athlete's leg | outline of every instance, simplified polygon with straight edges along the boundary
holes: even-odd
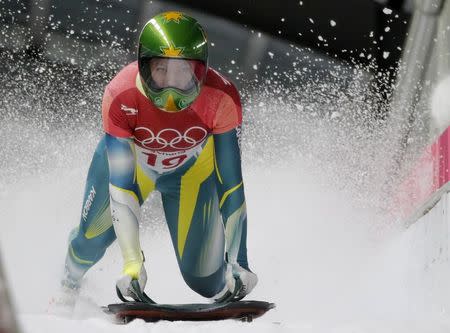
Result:
[[[109,178],[109,169],[105,142],[105,138],[102,138],[97,147],[90,166],[87,179],[86,184],[80,223],[79,227],[72,231],[66,262],[65,278],[62,283],[70,287],[77,287],[85,272],[103,257],[107,248],[116,238],[112,222],[110,207]],[[137,181],[143,202],[155,188],[154,181],[151,177],[143,172],[139,165],[136,166],[137,176]]]
[[[175,251],[182,276],[191,289],[205,297],[213,297],[225,287],[225,274],[226,266],[224,258],[225,239],[223,225],[219,211],[217,191],[215,186],[213,156],[213,141],[209,140],[204,149],[194,164],[182,174],[163,176],[158,179],[157,188],[161,191],[164,209]]]
[[[89,170],[87,177],[79,227],[73,230],[70,237],[68,252],[66,258],[66,266],[65,277],[62,283],[72,287],[77,287],[80,280],[89,268],[91,267],[102,258],[107,248],[116,238],[112,223],[109,201],[109,171],[104,137],[102,138],[96,148]]]

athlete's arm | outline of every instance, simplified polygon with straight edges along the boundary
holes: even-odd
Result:
[[[117,237],[124,261],[124,273],[132,278],[138,279],[143,261],[139,238],[140,204],[142,204],[142,197],[136,179],[136,169],[134,145],[132,139],[115,137],[109,134],[105,134],[110,176],[110,199],[111,211],[114,229]]]
[[[215,154],[215,162],[216,180],[219,198],[219,205],[225,227],[226,244],[227,259],[229,263],[237,263],[243,268],[248,269],[247,250],[246,246],[247,230],[247,219],[245,198],[241,167],[241,155],[238,137],[241,128],[237,127],[222,134],[214,134]]]

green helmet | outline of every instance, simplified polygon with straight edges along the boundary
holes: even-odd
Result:
[[[195,19],[180,12],[165,12],[155,16],[146,23],[139,37],[138,64],[141,81],[146,95],[159,109],[170,112],[177,112],[183,110],[193,103],[200,93],[202,85],[206,78],[208,59],[207,41],[205,33],[201,26]]]

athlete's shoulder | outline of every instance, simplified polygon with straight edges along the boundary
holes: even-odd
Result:
[[[209,68],[206,77],[205,86],[213,89],[214,90],[218,90],[219,94],[222,93],[227,95],[232,98],[235,104],[239,106],[241,105],[239,92],[234,84],[230,80],[213,68]]]
[[[136,82],[137,77],[138,73],[138,69],[137,60],[127,65],[118,72],[114,78],[110,81],[106,87],[112,94],[118,96],[125,92],[133,92],[137,91]]]
[[[208,115],[213,117],[212,123],[213,133],[218,134],[226,132],[240,125],[242,121],[242,110],[239,93],[234,84],[223,75],[214,69],[210,68],[208,71],[205,83],[205,96],[208,96],[207,101],[215,101],[214,112],[208,112]]]
[[[102,110],[103,126],[106,133],[118,137],[128,137],[132,136],[132,129],[137,113],[137,95],[139,94],[136,83],[138,72],[137,62],[133,62],[122,69],[109,83],[106,87],[103,97],[102,106]]]

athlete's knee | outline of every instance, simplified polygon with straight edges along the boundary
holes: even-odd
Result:
[[[187,285],[194,291],[204,297],[210,298],[214,296],[224,288],[225,282],[225,270],[222,266],[221,268],[212,274],[207,276],[198,276],[194,275],[189,272],[185,271],[181,271],[183,277]]]

